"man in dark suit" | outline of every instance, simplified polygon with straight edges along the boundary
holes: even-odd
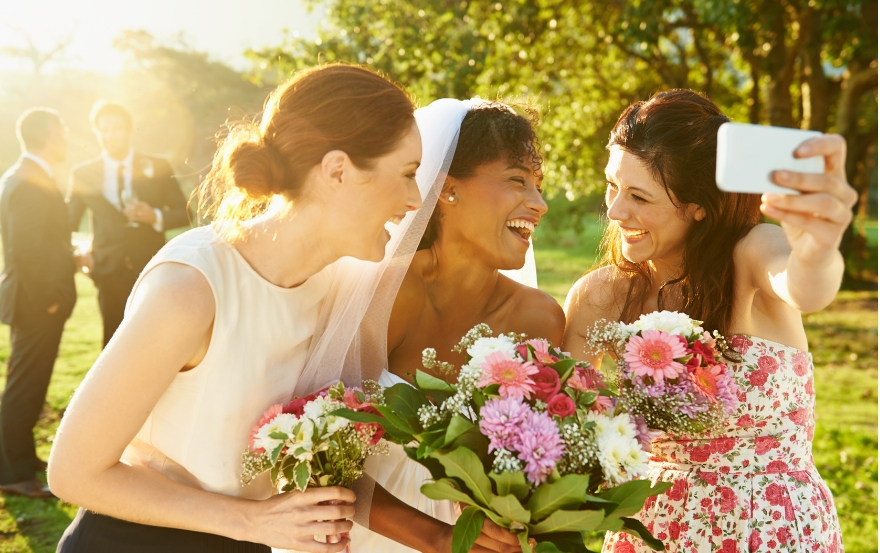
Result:
[[[0,282],[0,321],[11,326],[11,347],[5,388],[0,404],[0,492],[35,497],[52,497],[51,492],[36,477],[37,472],[45,469],[45,463],[36,457],[33,429],[42,410],[65,322],[72,312],[76,299],[74,280],[75,266],[71,245],[71,236],[64,199],[55,181],[53,166],[64,161],[67,147],[66,129],[57,112],[38,108],[26,112],[18,119],[17,132],[24,154],[0,179],[0,236],[3,248],[4,268]]]
[[[185,199],[168,162],[163,159],[144,155],[131,149],[132,120],[128,111],[118,104],[99,102],[92,111],[91,122],[102,149],[102,157],[83,163],[73,168],[67,198],[72,228],[77,229],[86,210],[90,211],[93,236],[93,259],[85,265],[97,287],[99,305],[103,323],[103,342],[105,347],[122,321],[126,302],[138,276],[146,264],[165,243],[164,231],[188,225],[189,219]]]

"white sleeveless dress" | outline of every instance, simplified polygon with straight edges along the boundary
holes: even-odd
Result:
[[[390,493],[407,504],[433,517],[449,524],[454,524],[458,516],[455,506],[451,501],[434,501],[421,494],[420,487],[427,481],[432,479],[430,472],[420,464],[410,459],[399,445],[389,444],[389,454],[370,457],[365,464],[366,473]],[[414,550],[384,537],[361,526],[355,525],[351,533],[351,548],[354,553],[410,553]],[[407,381],[387,370],[383,370],[378,383],[385,388],[401,383],[409,384]]]
[[[244,488],[240,484],[241,456],[247,445],[252,428],[269,405],[289,400],[305,364],[322,302],[329,288],[331,265],[296,288],[280,288],[258,275],[233,246],[218,235],[212,227],[201,227],[187,232],[170,241],[147,265],[135,286],[155,267],[164,263],[178,263],[197,269],[207,280],[215,297],[216,309],[210,345],[202,362],[194,368],[176,376],[122,456],[123,462],[146,466],[181,484],[215,493],[252,499],[266,499],[274,493],[266,472]]]

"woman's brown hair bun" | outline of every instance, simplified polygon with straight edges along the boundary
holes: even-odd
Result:
[[[211,171],[197,191],[200,213],[223,225],[224,233],[229,237],[236,235],[240,223],[266,211],[271,198],[280,195],[291,201],[302,197],[306,176],[332,150],[343,150],[357,167],[370,168],[376,159],[391,152],[400,140],[415,123],[413,102],[400,87],[371,70],[353,65],[336,64],[304,70],[273,91],[268,98],[259,125],[252,121],[229,122],[219,145]]]

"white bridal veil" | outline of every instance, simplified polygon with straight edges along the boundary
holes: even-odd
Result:
[[[463,101],[452,99],[440,99],[414,112],[422,140],[422,160],[415,176],[423,201],[421,209],[408,213],[400,224],[389,228],[391,235],[383,261],[376,263],[345,257],[336,262],[330,292],[324,301],[307,363],[294,391],[296,396],[303,396],[342,380],[347,385],[358,385],[365,379],[377,380],[387,363],[387,330],[391,311],[399,288],[434,210],[456,149],[461,123],[468,111],[483,101],[478,99]],[[354,487],[358,496],[356,521],[366,527],[373,488],[372,482],[362,482]],[[524,267],[520,270],[504,271],[506,275],[524,284],[535,287],[537,283],[533,251],[530,246]]]

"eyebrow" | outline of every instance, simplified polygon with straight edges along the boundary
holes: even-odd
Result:
[[[530,172],[528,168],[521,164],[513,164],[509,166],[508,166],[507,170],[514,169],[520,170],[524,172],[529,173]]]

